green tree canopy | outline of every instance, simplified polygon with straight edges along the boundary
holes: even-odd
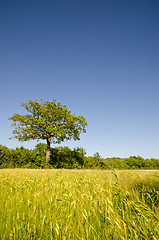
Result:
[[[39,102],[35,99],[34,101],[30,100],[28,102],[20,104],[30,113],[25,115],[15,114],[11,117],[9,119],[13,121],[14,130],[13,131],[14,137],[21,141],[27,141],[31,139],[46,140],[47,142],[46,163],[50,156],[50,143],[60,143],[65,140],[71,140],[69,139],[80,140],[80,133],[86,132],[87,123],[84,116],[81,115],[77,116],[70,111],[65,105],[61,105],[61,103],[55,100],[49,101],[41,99],[41,102]]]

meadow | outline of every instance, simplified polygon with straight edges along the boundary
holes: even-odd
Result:
[[[57,239],[61,240],[88,239],[92,240],[99,239],[112,239],[116,240],[121,239],[146,240],[150,239],[155,240],[159,240],[159,171],[129,170],[70,170],[53,170],[9,169],[4,169],[0,171],[0,239],[6,240],[13,239]]]

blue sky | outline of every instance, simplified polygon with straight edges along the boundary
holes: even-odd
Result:
[[[154,157],[159,158],[159,28],[159,0],[105,0],[100,1],[88,0],[75,1],[71,0],[48,0],[22,1],[18,0],[12,1],[6,0],[0,2],[0,71],[1,89],[0,93],[1,111],[1,125],[0,144],[13,148],[21,146],[33,148],[37,142],[33,141],[21,143],[16,140],[8,140],[12,135],[11,121],[7,119],[15,113],[26,114],[25,110],[20,106],[21,102],[42,98],[48,100],[55,99],[68,106],[71,111],[77,115],[84,115],[88,123],[87,133],[81,135],[81,141],[68,141],[63,143],[71,148],[81,146],[86,149],[88,155],[92,155],[98,151],[102,157],[127,157],[134,155],[139,155],[145,158]]]

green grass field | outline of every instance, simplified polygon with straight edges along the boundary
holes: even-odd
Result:
[[[159,240],[159,171],[113,171],[91,170],[29,170],[15,169],[13,170],[0,170],[0,239],[8,240],[9,239],[60,239],[64,240],[85,239],[132,239]]]

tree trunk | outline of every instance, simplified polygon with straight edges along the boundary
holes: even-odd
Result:
[[[46,157],[46,165],[47,167],[50,157],[50,153],[51,147],[50,146],[51,142],[51,138],[48,138],[47,140],[47,144]]]

